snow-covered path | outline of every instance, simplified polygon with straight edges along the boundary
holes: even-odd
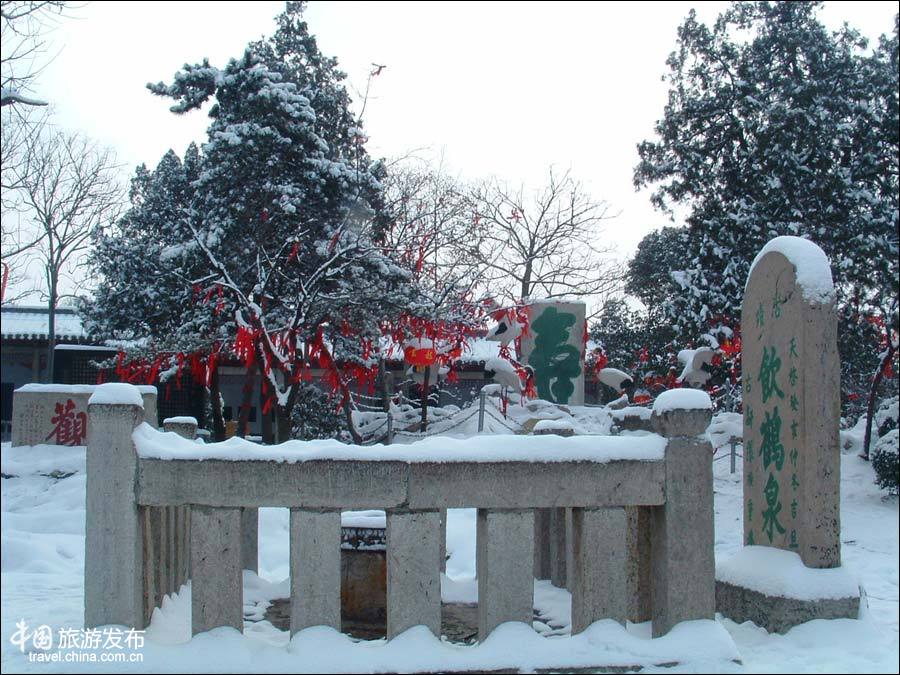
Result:
[[[862,582],[869,600],[860,620],[815,621],[796,628],[784,636],[770,635],[750,624],[738,625],[723,618],[719,623],[733,638],[744,664],[740,667],[723,657],[705,661],[698,632],[685,631],[676,651],[695,655],[690,664],[663,672],[898,672],[900,608],[898,601],[898,502],[873,486],[871,466],[852,453],[842,456],[842,519],[844,564]],[[28,454],[2,446],[2,472],[15,477],[0,481],[2,520],[2,615],[0,622],[0,662],[3,672],[49,672],[96,671],[98,663],[35,663],[10,641],[22,619],[32,628],[47,623],[57,635],[58,629],[82,627],[84,543],[84,449],[35,448]],[[113,670],[227,672],[286,672],[323,666],[337,647],[350,647],[361,668],[375,668],[382,658],[412,667],[423,662],[424,654],[438,650],[452,658],[469,659],[468,655],[421,634],[407,634],[392,645],[350,645],[344,637],[331,633],[305,634],[288,645],[287,635],[264,623],[248,624],[245,636],[224,630],[201,636],[187,644],[180,644],[189,633],[189,593],[187,589],[156,614],[143,649],[144,663],[136,665],[115,664]],[[287,510],[262,509],[260,521],[260,578],[245,579],[245,606],[285,593],[288,564]],[[474,512],[470,510],[452,510],[448,531],[449,580],[445,580],[444,599],[467,600],[474,594]],[[716,555],[721,560],[739,549],[741,534],[741,473],[729,474],[729,460],[715,461]],[[480,668],[499,661],[505,652],[520,651],[521,657],[542,646],[525,634],[508,629],[479,647]],[[567,593],[538,584],[535,603],[545,614],[565,622],[568,604]],[[633,638],[600,623],[587,641]],[[77,473],[61,479],[48,476],[54,470]],[[632,626],[629,635],[640,637],[645,626]]]

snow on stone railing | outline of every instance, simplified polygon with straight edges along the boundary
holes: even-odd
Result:
[[[73,446],[84,445],[87,436],[88,414],[88,401],[101,385],[30,384],[26,384],[13,392],[12,440],[12,446],[49,444]],[[157,389],[153,386],[122,385],[128,387],[143,400],[144,420],[153,427],[157,426]]]
[[[389,639],[419,624],[440,635],[440,509],[477,507],[478,616],[480,640],[507,620],[532,624],[537,509],[564,509],[570,513],[572,537],[567,552],[573,635],[602,619],[653,621],[653,637],[663,635],[681,621],[714,618],[712,449],[704,434],[711,410],[685,399],[654,415],[657,433],[624,437],[488,436],[465,439],[431,438],[410,446],[349,446],[332,441],[290,442],[268,448],[237,439],[205,446],[143,425],[140,407],[124,404],[91,405],[88,450],[85,585],[85,627],[117,623],[143,628],[161,592],[191,577],[193,634],[228,625],[242,631],[242,569],[256,562],[255,508],[290,507],[291,633],[320,624],[340,629],[340,534],[342,510],[386,509],[387,527],[387,633]],[[190,513],[179,520],[178,508]]]

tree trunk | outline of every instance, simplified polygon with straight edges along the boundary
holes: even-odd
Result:
[[[526,269],[522,279],[520,289],[521,293],[520,300],[524,300],[530,296],[531,288],[531,283],[530,279],[531,275],[531,264],[530,262],[526,264]]]
[[[275,443],[279,444],[290,440],[292,428],[291,419],[291,411],[281,406],[275,406],[276,413],[275,436]]]
[[[222,406],[219,378],[218,367],[211,373],[209,391],[212,414],[212,441],[224,441],[226,432]]]
[[[393,387],[393,375],[388,370],[384,359],[382,356],[379,360],[379,377],[381,388],[383,412],[390,412],[390,404]]]
[[[49,275],[48,324],[48,337],[47,368],[46,383],[53,383],[54,379],[55,357],[56,333],[55,321],[56,315],[57,293],[57,279],[56,274],[51,271]]]
[[[869,460],[869,453],[871,441],[872,429],[876,396],[878,387],[883,377],[884,371],[887,365],[891,362],[896,351],[896,347],[893,343],[889,343],[889,346],[879,364],[878,369],[874,377],[870,391],[867,407],[867,415],[863,449],[859,456],[865,460]]]
[[[431,366],[426,366],[424,371],[421,402],[421,410],[422,410],[420,430],[423,433],[427,431],[427,417]]]
[[[253,392],[256,379],[256,374],[259,369],[255,361],[246,371],[245,380],[242,390],[242,401],[239,409],[238,424],[236,435],[243,438],[247,435],[247,429],[253,396]],[[265,403],[261,400],[261,406]]]
[[[352,417],[352,413],[350,405],[349,402],[343,406],[343,411],[345,416],[345,420],[350,434],[355,445],[362,445],[362,437],[356,429]]]

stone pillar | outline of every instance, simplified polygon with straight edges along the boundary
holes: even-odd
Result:
[[[439,638],[441,631],[441,605],[440,548],[438,540],[440,529],[440,511],[411,511],[387,510],[387,636],[390,640],[413,626],[425,625]]]
[[[566,571],[565,576],[565,588],[571,592],[573,579],[572,572],[574,565],[574,550],[573,546],[574,536],[573,508],[567,507],[565,510],[565,567]]]
[[[145,385],[139,387],[144,406],[144,421],[154,428],[159,429],[158,406],[158,393],[155,385]]]
[[[254,507],[243,507],[241,510],[241,531],[242,569],[250,570],[254,572],[258,572],[258,508]]]
[[[550,577],[552,585],[559,588],[567,588],[567,569],[568,553],[566,523],[566,507],[550,508],[549,542],[548,546],[550,559],[549,563],[550,569]]]
[[[628,619],[634,623],[641,623],[652,619],[651,592],[651,511],[649,507],[625,507],[627,518],[627,576],[626,580],[628,607]]]
[[[584,404],[585,316],[585,304],[581,302],[562,302],[554,300],[539,300],[528,306],[529,332],[521,338],[520,362],[534,367],[535,373],[535,384],[539,398],[560,404],[579,405]]]
[[[189,506],[175,507],[175,517],[176,521],[175,530],[176,535],[175,590],[176,592],[180,591],[181,586],[185,584],[189,577],[189,568],[190,564],[189,557],[190,546],[189,521]]]
[[[446,551],[447,529],[448,510],[445,508],[440,509],[440,536],[439,540],[440,552],[440,573],[446,573],[446,561],[447,555]]]
[[[189,514],[191,506],[162,507],[172,509],[174,513],[173,541],[172,546],[174,554],[173,575],[173,586],[171,592],[178,592],[181,586],[188,581],[190,573],[190,519]],[[198,424],[196,419],[192,417],[176,417],[163,420],[163,431],[174,433],[188,440],[193,440],[196,436]],[[155,400],[155,395],[144,393],[143,397],[146,402],[149,395]],[[147,507],[151,512],[151,519],[158,508]]]
[[[477,541],[476,560],[478,575],[478,602],[479,640],[483,642],[496,626],[509,621],[520,621],[531,627],[533,620],[533,598],[534,584],[533,571],[534,511],[530,509],[511,510],[479,509],[477,513]]]
[[[827,568],[840,566],[840,478],[839,417],[840,365],[837,350],[837,321],[832,296],[823,288],[816,293],[797,282],[798,269],[783,253],[773,249],[758,256],[748,281],[742,309],[742,334],[744,474],[744,544],[771,546],[798,553],[806,567]],[[807,240],[783,237],[807,250],[806,255],[823,267],[814,275],[830,282],[830,266],[822,250]]]
[[[173,418],[166,418],[163,423],[163,431],[175,433],[180,436],[189,440],[194,440],[198,426],[196,418],[190,417],[175,417]]]
[[[624,624],[627,616],[627,552],[626,548],[627,520],[625,509],[621,507],[608,508],[573,508],[573,536],[572,540],[573,562],[570,575],[572,591],[572,635],[581,632],[595,621],[610,618]]]
[[[174,584],[172,562],[173,545],[172,531],[174,526],[173,519],[173,507],[165,506],[163,507],[152,507],[152,512],[157,520],[156,537],[156,558],[153,562],[158,573],[158,582],[156,602],[155,606],[161,606],[163,597],[173,592]]]
[[[240,509],[203,506],[194,504],[191,509],[192,526],[191,537],[192,631],[193,635],[222,626],[231,626],[243,632],[243,608],[240,535]]]
[[[339,631],[341,627],[341,516],[340,511],[322,511],[292,508],[290,518],[291,625],[291,635],[309,626],[326,625]]]
[[[160,605],[161,597],[160,591],[159,542],[159,535],[161,526],[160,507],[139,507],[139,518],[141,526],[143,547],[142,552],[143,616],[144,625],[148,625],[152,616],[153,609]]]
[[[653,421],[654,429],[668,440],[665,453],[666,473],[666,504],[652,508],[651,525],[651,558],[653,629],[654,638],[665,634],[676,624],[684,620],[713,619],[715,614],[715,573],[714,540],[713,477],[712,471],[713,449],[704,433],[711,419],[711,401],[704,391],[671,390],[659,396],[654,405]],[[684,409],[686,404],[696,403],[696,409]]]
[[[539,508],[534,510],[535,521],[534,526],[534,575],[537,580],[551,580],[551,552],[550,548],[551,536],[551,508]]]
[[[84,624],[87,629],[107,624],[120,624],[138,629],[145,628],[144,613],[143,554],[142,529],[135,491],[136,485],[137,457],[132,438],[133,431],[143,420],[144,412],[136,391],[134,404],[88,404],[89,418],[86,457],[86,504],[84,594]]]

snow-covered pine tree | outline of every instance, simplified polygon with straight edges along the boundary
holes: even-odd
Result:
[[[687,206],[691,255],[676,278],[682,289],[666,303],[665,312],[686,339],[706,331],[710,316],[738,317],[750,262],[766,241],[777,235],[806,236],[818,243],[830,257],[841,304],[855,300],[863,308],[886,292],[897,296],[898,262],[897,26],[873,53],[865,53],[866,42],[848,26],[831,35],[816,18],[820,3],[753,3],[734,3],[711,28],[697,21],[693,11],[678,30],[678,49],[668,58],[670,91],[664,117],[656,124],[657,139],[639,144],[640,162],[634,173],[637,187],[658,184],[652,201],[667,211],[674,205]]]
[[[704,368],[711,376],[704,386],[717,408],[733,410],[740,401],[740,339],[739,326],[727,316],[709,314],[700,332],[680,338],[667,312],[672,309],[672,298],[682,293],[685,271],[680,269],[690,250],[690,233],[686,227],[664,227],[645,236],[639,244],[635,255],[629,262],[626,274],[625,290],[643,302],[643,309],[631,313],[629,325],[641,327],[641,348],[634,369],[644,373],[640,379],[651,397],[668,388],[681,384],[678,379],[686,366],[677,357],[682,348],[688,349],[710,347],[716,352]],[[604,326],[611,325],[608,317]]]
[[[182,283],[202,296],[213,293],[219,313],[232,321],[235,351],[248,363],[259,363],[278,422],[277,441],[289,435],[291,413],[311,358],[327,369],[330,385],[341,393],[341,404],[349,406],[348,374],[362,375],[371,366],[381,322],[407,308],[412,293],[408,273],[382,252],[375,240],[379,228],[380,166],[368,158],[360,123],[354,120],[336,61],[322,56],[303,19],[301,3],[289,3],[273,38],[249,44],[243,55],[220,70],[207,62],[183,67],[171,84],[147,85],[154,93],[176,99],[172,112],[183,113],[215,100],[208,113],[212,119],[186,218],[166,245],[202,262],[203,269]]]
[[[671,327],[657,321],[654,312],[631,309],[622,298],[613,298],[606,302],[596,321],[589,326],[590,339],[601,345],[606,359],[603,367],[616,368],[632,376],[634,384],[633,403],[644,403],[674,384],[674,378],[680,371],[676,358],[679,347],[674,341],[675,335]],[[602,402],[608,402],[618,397],[618,393],[601,387]]]
[[[664,227],[646,235],[639,243],[635,253],[628,263],[625,276],[625,291],[642,302],[647,312],[655,321],[662,318],[662,310],[667,300],[680,290],[671,273],[681,269],[688,251],[689,235],[687,228],[681,227]]]
[[[214,339],[228,339],[234,336],[216,334],[222,325],[213,327],[211,312],[191,312],[193,288],[187,281],[201,274],[205,268],[202,259],[188,248],[176,244],[191,234],[184,225],[193,196],[192,182],[198,177],[199,150],[192,144],[186,152],[184,163],[174,151],[167,152],[152,172],[142,165],[136,169],[129,195],[131,207],[119,221],[96,232],[88,262],[98,280],[92,301],[83,304],[82,312],[85,328],[90,335],[132,341],[148,341],[161,349],[197,351]]]
[[[119,340],[129,344],[128,353],[115,361],[116,375],[122,379],[151,383],[160,375],[164,384],[181,383],[181,370],[190,367],[197,384],[208,387],[213,429],[217,439],[225,436],[215,368],[207,368],[235,338],[233,320],[223,314],[220,299],[213,288],[203,293],[190,280],[204,276],[207,266],[198,251],[180,244],[191,234],[185,225],[194,193],[192,184],[199,175],[200,155],[196,145],[190,144],[183,161],[172,151],[167,152],[152,172],[142,165],[136,169],[129,194],[131,206],[119,221],[96,232],[88,261],[96,281],[93,297],[82,300],[80,310],[86,331],[92,338]]]

